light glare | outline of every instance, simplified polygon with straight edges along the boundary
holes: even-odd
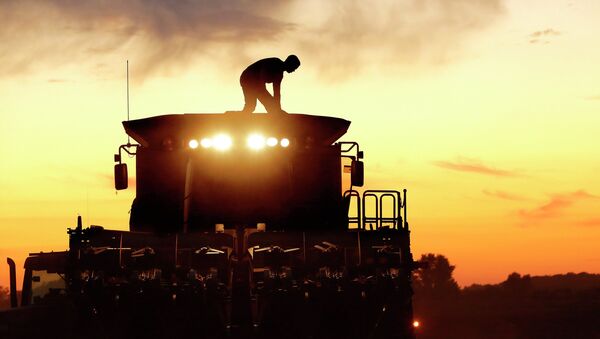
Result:
[[[197,148],[199,144],[197,140],[195,139],[191,139],[188,144],[191,149],[195,149]]]
[[[418,328],[420,326],[420,322],[416,320],[413,322],[413,327]]]
[[[278,142],[277,138],[273,137],[269,137],[266,142],[269,147],[273,147],[277,145],[278,143]]]
[[[282,138],[280,142],[280,145],[283,147],[288,147],[290,143],[289,139],[285,138]]]
[[[247,143],[250,148],[254,150],[259,150],[265,147],[265,137],[259,134],[250,134],[247,140]]]
[[[231,137],[225,134],[219,134],[213,138],[213,144],[216,149],[221,151],[225,151],[230,149],[233,143]]]
[[[203,138],[200,143],[203,148],[210,148],[213,144],[213,143],[212,139],[208,138]]]

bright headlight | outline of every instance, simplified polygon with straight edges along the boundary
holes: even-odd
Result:
[[[267,137],[266,143],[269,147],[273,147],[277,145],[278,143],[278,142],[277,138],[273,137],[269,137],[268,139]]]
[[[200,141],[200,145],[204,148],[209,148],[213,146],[213,140],[209,138],[204,138]]]
[[[289,139],[285,138],[282,138],[280,142],[280,145],[285,148],[286,147],[288,147],[290,143]]]
[[[249,147],[254,150],[259,150],[265,147],[265,137],[259,134],[250,134],[247,140],[248,147]]]
[[[188,144],[191,149],[196,149],[199,145],[198,141],[195,139],[191,139]]]
[[[212,139],[212,144],[216,149],[221,151],[225,151],[230,149],[233,143],[231,137],[225,134],[219,134]]]

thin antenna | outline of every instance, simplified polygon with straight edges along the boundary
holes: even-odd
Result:
[[[130,113],[129,94],[129,63],[127,59],[126,64],[127,82],[127,121],[131,120],[130,119]],[[128,146],[130,143],[130,137],[128,134]]]

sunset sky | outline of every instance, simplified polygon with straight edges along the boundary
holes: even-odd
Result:
[[[130,61],[132,119],[168,113],[217,112],[242,109],[243,99],[238,79],[244,67],[262,57],[298,55],[303,63],[296,72],[283,77],[281,106],[289,112],[337,116],[353,122],[344,140],[359,142],[365,154],[367,188],[409,189],[409,216],[414,256],[429,252],[445,254],[456,267],[455,276],[461,285],[502,282],[510,272],[535,275],[585,271],[600,274],[600,42],[600,1],[584,0],[462,0],[318,1],[314,0],[256,1],[233,0],[211,1],[28,1],[2,0],[0,8],[0,257],[13,256],[21,267],[28,252],[67,249],[66,227],[74,227],[79,214],[85,223],[126,230],[134,190],[115,192],[112,182],[113,154],[127,139],[120,122],[126,119],[125,62]],[[4,258],[0,264],[0,286],[9,284]],[[134,159],[126,159],[133,171]]]

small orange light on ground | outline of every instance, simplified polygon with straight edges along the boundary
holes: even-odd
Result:
[[[414,321],[413,322],[413,327],[418,328],[420,326],[420,322],[416,320]]]
[[[193,140],[190,140],[188,144],[191,149],[195,149],[197,148],[199,144],[197,140],[195,139],[191,139]]]

